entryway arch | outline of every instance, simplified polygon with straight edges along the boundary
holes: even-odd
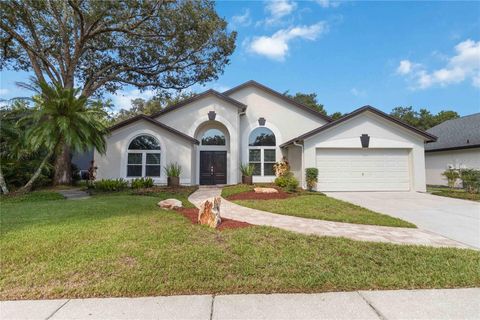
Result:
[[[197,149],[196,165],[197,169],[197,180],[200,185],[204,185],[227,184],[228,178],[228,169],[230,166],[230,135],[229,131],[225,125],[218,121],[213,120],[209,120],[200,124],[195,131],[195,137],[200,143]]]

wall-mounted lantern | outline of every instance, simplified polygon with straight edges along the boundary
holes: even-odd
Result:
[[[361,142],[362,148],[368,148],[369,146],[369,144],[370,138],[368,134],[362,134],[360,138]]]
[[[215,120],[216,116],[216,112],[214,111],[210,111],[209,113],[208,111],[208,116],[209,120]]]
[[[258,122],[260,126],[264,126],[266,122],[266,119],[262,117],[261,116],[258,120]]]

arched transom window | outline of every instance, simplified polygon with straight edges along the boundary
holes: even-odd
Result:
[[[161,173],[161,164],[160,160],[161,154],[161,150],[160,145],[157,139],[151,136],[145,135],[141,135],[132,140],[128,148],[127,177],[159,177]]]
[[[219,130],[217,129],[208,129],[204,134],[201,141],[202,145],[219,145],[224,146],[226,143],[225,135]]]
[[[270,129],[263,127],[259,127],[252,131],[249,137],[249,163],[253,165],[255,169],[253,174],[256,176],[274,176],[275,174],[273,167],[276,161],[276,139],[274,133]]]

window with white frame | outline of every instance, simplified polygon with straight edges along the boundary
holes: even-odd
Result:
[[[252,131],[249,137],[249,163],[254,166],[254,176],[274,176],[275,172],[273,167],[276,161],[276,139],[274,133],[270,129],[263,127],[259,127]]]
[[[161,171],[161,149],[158,140],[151,136],[147,135],[143,135],[135,138],[130,144],[128,148],[127,167],[127,177],[160,177]]]

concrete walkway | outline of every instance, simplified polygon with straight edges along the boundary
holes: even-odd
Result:
[[[222,199],[221,210],[221,215],[224,217],[250,223],[256,225],[261,225],[270,226],[305,234],[323,236],[343,237],[355,240],[366,241],[385,242],[398,244],[421,245],[425,245],[439,247],[450,247],[469,248],[468,246],[445,237],[422,229],[404,228],[377,226],[345,223],[303,218],[277,214],[244,207]],[[220,196],[221,192],[221,188],[217,187],[201,187],[189,197],[189,201],[198,207],[203,200],[216,196]]]
[[[310,294],[277,294],[176,296],[136,298],[102,298],[80,299],[6,301],[0,302],[0,319],[5,320],[40,319],[116,319],[194,319],[198,320],[225,319],[378,319],[386,320],[395,319],[480,319],[480,288],[466,289],[418,290],[364,291]]]
[[[79,200],[86,199],[90,198],[90,194],[80,189],[66,189],[64,190],[58,190],[59,193],[63,195],[66,199],[71,200]]]
[[[411,192],[329,192],[327,195],[341,200],[350,202],[360,206],[414,223],[420,228],[433,232],[474,247],[480,250],[480,203],[472,201],[438,196],[425,193]]]

